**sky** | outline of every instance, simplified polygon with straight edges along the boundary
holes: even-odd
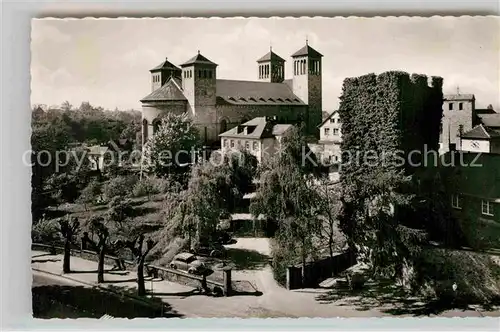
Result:
[[[476,95],[476,107],[480,108],[492,104],[496,110],[500,110],[500,19],[494,17],[392,18],[317,18],[225,19],[221,18],[133,19],[36,19],[32,20],[31,57],[31,104],[59,105],[66,100],[77,107],[84,101],[109,109],[140,109],[141,105],[139,100],[151,92],[150,75],[149,70],[162,62],[166,58],[177,66],[196,55],[197,51],[217,64],[217,77],[227,79],[258,80],[258,68],[256,60],[268,52],[270,48],[287,61],[285,65],[286,78],[291,78],[293,69],[290,55],[305,45],[307,37],[309,45],[323,54],[323,109],[329,112],[338,108],[343,79],[370,73],[381,73],[388,70],[398,70],[444,77],[444,93],[468,93]]]

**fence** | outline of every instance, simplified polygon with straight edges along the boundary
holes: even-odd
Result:
[[[158,278],[194,287],[202,286],[203,281],[203,277],[164,267],[157,266],[150,264],[144,264],[145,270],[149,277]],[[231,280],[231,270],[226,268],[223,272],[223,281],[222,283],[212,280],[206,279],[206,283],[209,289],[216,294],[220,293],[228,296],[232,293]],[[136,270],[136,265],[133,261],[124,260],[115,256],[105,255],[105,259],[104,263],[107,265],[113,265],[122,266],[127,269],[132,270]],[[56,245],[51,245],[36,243],[32,243],[32,250],[48,251],[52,254],[60,254],[64,253],[64,248]],[[91,251],[71,248],[71,256],[79,257],[88,260],[96,261],[98,258],[98,253]]]
[[[294,266],[290,266],[287,268],[286,281],[286,287],[289,289],[294,289],[312,287],[317,287],[321,281],[336,275],[345,270],[356,263],[354,257],[350,251],[348,251],[337,254],[332,257],[328,257],[317,261],[307,263],[304,272],[304,280],[302,280],[302,266],[298,265]]]

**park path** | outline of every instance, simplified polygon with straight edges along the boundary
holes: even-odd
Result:
[[[328,290],[306,289],[295,291],[289,291],[277,284],[273,277],[271,267],[267,265],[259,270],[234,271],[233,280],[251,280],[262,294],[261,296],[245,295],[226,297],[213,297],[191,292],[195,288],[164,280],[146,280],[146,290],[153,290],[154,296],[169,304],[176,312],[186,317],[239,317],[244,318],[255,317],[259,318],[276,317],[372,317],[391,316],[381,310],[385,308],[374,308],[361,310],[355,306],[337,302],[321,303],[315,298]],[[45,273],[90,287],[97,287],[97,262],[87,260],[77,257],[71,257],[71,267],[74,272],[69,274],[62,274],[62,255],[51,255],[47,252],[37,251],[32,251],[32,267],[35,273]],[[111,271],[111,266],[105,266],[105,283],[98,286],[119,289],[125,292],[133,292],[136,290],[135,271]],[[439,316],[451,317],[458,316],[479,317],[483,315],[473,310],[463,311],[456,310],[443,313]],[[497,312],[486,315],[499,316]],[[397,317],[403,317],[411,315],[401,315]]]

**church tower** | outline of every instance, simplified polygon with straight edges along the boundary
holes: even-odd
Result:
[[[272,51],[271,47],[269,52],[258,60],[257,59],[258,67],[258,76],[259,80],[265,82],[278,83],[282,83],[284,80],[284,68],[285,60]]]
[[[171,77],[181,78],[181,69],[169,62],[167,58],[163,62],[157,66],[150,70],[151,76],[151,92],[156,90],[165,84],[165,82]]]
[[[310,46],[306,40],[306,45],[292,55],[294,68],[293,73],[293,92],[308,105],[308,110],[306,122],[309,134],[317,135],[318,130],[317,126],[321,124],[322,118],[322,57],[324,56]]]
[[[216,102],[216,68],[218,65],[206,58],[198,52],[198,54],[181,65],[182,69],[182,86],[184,94],[188,101],[190,110],[193,115],[196,115],[196,109],[200,106],[202,107],[215,106]]]

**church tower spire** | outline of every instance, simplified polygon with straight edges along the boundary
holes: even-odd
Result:
[[[285,60],[278,55],[272,51],[272,45],[270,45],[270,49],[268,53],[259,59],[257,60],[258,66],[258,76],[259,80],[265,82],[280,83],[284,81],[284,68]]]

